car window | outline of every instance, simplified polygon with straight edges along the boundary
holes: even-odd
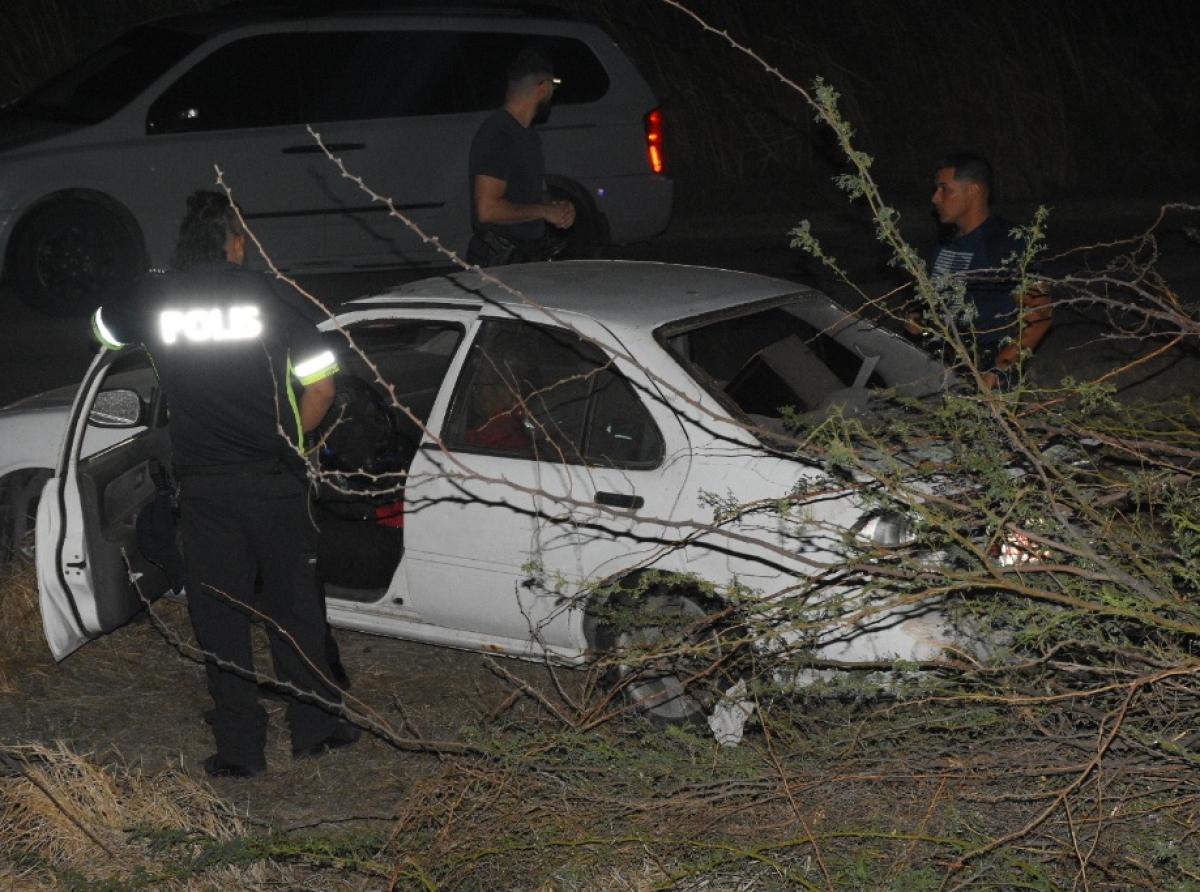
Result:
[[[480,105],[467,71],[468,63],[461,57],[455,32],[355,31],[309,34],[304,75],[307,81],[306,92],[313,98],[313,115],[316,122],[404,117],[477,111]]]
[[[519,458],[606,467],[645,468],[660,464],[665,449],[661,435],[636,391],[596,346],[565,330],[517,322],[488,321],[473,344],[453,399],[445,436],[447,448]]]
[[[551,57],[561,83],[555,95],[555,105],[595,102],[606,94],[610,82],[605,68],[587,44],[574,38],[450,31],[358,31],[296,32],[248,37],[219,48],[190,69],[156,99],[147,116],[147,133],[161,134],[473,112],[500,107],[504,99],[507,66],[523,46],[535,44]]]
[[[331,333],[341,373],[351,375],[373,384],[394,410],[395,420],[407,438],[419,441],[421,434],[420,425],[427,421],[444,378],[463,335],[463,326],[452,321],[402,320],[365,321],[349,326],[346,330],[354,346],[347,343],[346,334]]]
[[[299,69],[302,35],[286,33],[249,37],[221,47],[200,61],[163,92],[152,105],[147,115],[147,133],[156,134],[279,126],[305,123],[310,116],[302,97]]]
[[[569,38],[532,37],[528,35],[445,31],[346,31],[307,34],[302,77],[306,78],[305,94],[313,98],[312,118],[318,122],[466,113],[498,108],[504,101],[507,66],[523,46],[535,43],[550,55],[561,82],[555,96],[555,105],[592,102],[604,97],[609,85],[607,73],[590,48],[581,41]]]
[[[670,331],[666,343],[695,377],[716,394],[733,401],[743,413],[778,418],[785,407],[801,412],[811,411],[839,390],[853,386],[867,363],[869,372],[865,385],[873,389],[886,386],[882,378],[872,370],[873,364],[803,318],[803,308],[799,304],[772,307],[744,315],[706,320],[685,331]]]
[[[459,35],[462,57],[470,61],[469,73],[475,84],[475,91],[479,98],[478,109],[494,109],[503,104],[507,77],[507,67],[520,50],[527,45],[534,45],[551,58],[559,84],[555,91],[553,103],[557,106],[596,102],[608,92],[610,81],[604,66],[586,43],[573,38],[493,33],[467,32]]]
[[[203,42],[203,36],[166,28],[148,26],[131,30],[30,92],[13,107],[20,114],[82,124],[96,123],[113,115],[144,91],[157,79]]]

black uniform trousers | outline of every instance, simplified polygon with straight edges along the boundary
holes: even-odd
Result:
[[[267,629],[276,676],[303,694],[287,697],[287,714],[293,748],[306,748],[321,742],[334,730],[338,716],[314,701],[313,695],[339,705],[342,695],[331,683],[325,655],[326,621],[316,575],[318,532],[309,514],[307,482],[283,469],[277,473],[180,474],[180,527],[184,557],[189,614],[199,645],[205,651],[208,688],[216,707],[209,715],[220,757],[230,763],[255,768],[265,766],[267,714],[259,702],[252,652],[252,621],[260,618]],[[255,581],[261,575],[261,589],[256,591]]]

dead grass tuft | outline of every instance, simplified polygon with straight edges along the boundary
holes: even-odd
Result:
[[[19,559],[0,565],[0,628],[4,629],[5,646],[0,653],[0,693],[12,693],[20,689],[20,681],[34,674],[43,675],[54,664],[46,644],[42,628],[36,577],[32,565]]]
[[[257,860],[247,865],[214,862],[213,867],[199,872],[180,869],[181,851],[177,841],[184,836],[206,844],[225,843],[243,836],[248,828],[231,806],[177,769],[149,775],[120,766],[100,767],[61,744],[54,747],[31,744],[0,749],[0,822],[6,829],[0,844],[0,884],[21,883],[7,888],[60,888],[63,876],[77,877],[90,883],[155,879],[153,888],[166,890],[217,889],[244,889],[263,885],[268,880],[289,885],[276,866]],[[177,843],[170,846],[156,846],[156,839],[168,836]]]

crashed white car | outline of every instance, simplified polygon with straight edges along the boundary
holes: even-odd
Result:
[[[664,614],[686,623],[720,608],[706,600],[732,583],[770,600],[841,561],[847,536],[895,545],[903,519],[866,506],[850,491],[794,500],[789,518],[772,507],[822,473],[818,461],[778,445],[783,407],[802,416],[862,405],[880,390],[915,396],[938,393],[952,380],[946,368],[910,343],[851,314],[817,291],[776,279],[730,271],[652,263],[574,261],[521,266],[431,279],[347,304],[325,327],[340,356],[339,397],[322,430],[317,493],[329,619],[334,626],[455,648],[572,664],[653,640]],[[143,352],[99,353],[71,405],[58,393],[18,403],[0,414],[0,456],[6,549],[29,549],[29,521],[36,509],[36,558],[46,636],[57,659],[117,627],[171,586],[160,555],[146,554],[146,509],[163,501],[170,463],[166,407]],[[829,617],[829,635],[812,639],[818,656],[846,661],[935,659],[951,634],[934,611],[864,613],[844,591],[813,589],[812,615]],[[625,679],[632,701],[660,719],[688,719],[697,708],[679,675],[661,668]],[[614,626],[602,607],[626,597],[634,625]]]

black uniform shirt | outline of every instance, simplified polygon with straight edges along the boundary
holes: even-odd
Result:
[[[504,199],[517,204],[537,204],[544,200],[545,167],[539,134],[531,127],[525,128],[506,110],[501,108],[489,116],[480,126],[473,140],[469,155],[469,187],[472,191],[472,222],[475,229],[489,230],[518,241],[532,241],[542,237],[546,226],[541,219],[518,224],[481,224],[474,216],[474,187],[476,175],[488,176],[506,183]]]
[[[167,398],[174,466],[181,467],[249,462],[288,454],[302,440],[293,378],[306,385],[336,372],[336,361],[317,330],[302,314],[298,297],[262,274],[225,261],[200,264],[185,271],[143,280],[129,304],[97,309],[93,326],[98,339],[111,350],[134,342],[146,345]]]

